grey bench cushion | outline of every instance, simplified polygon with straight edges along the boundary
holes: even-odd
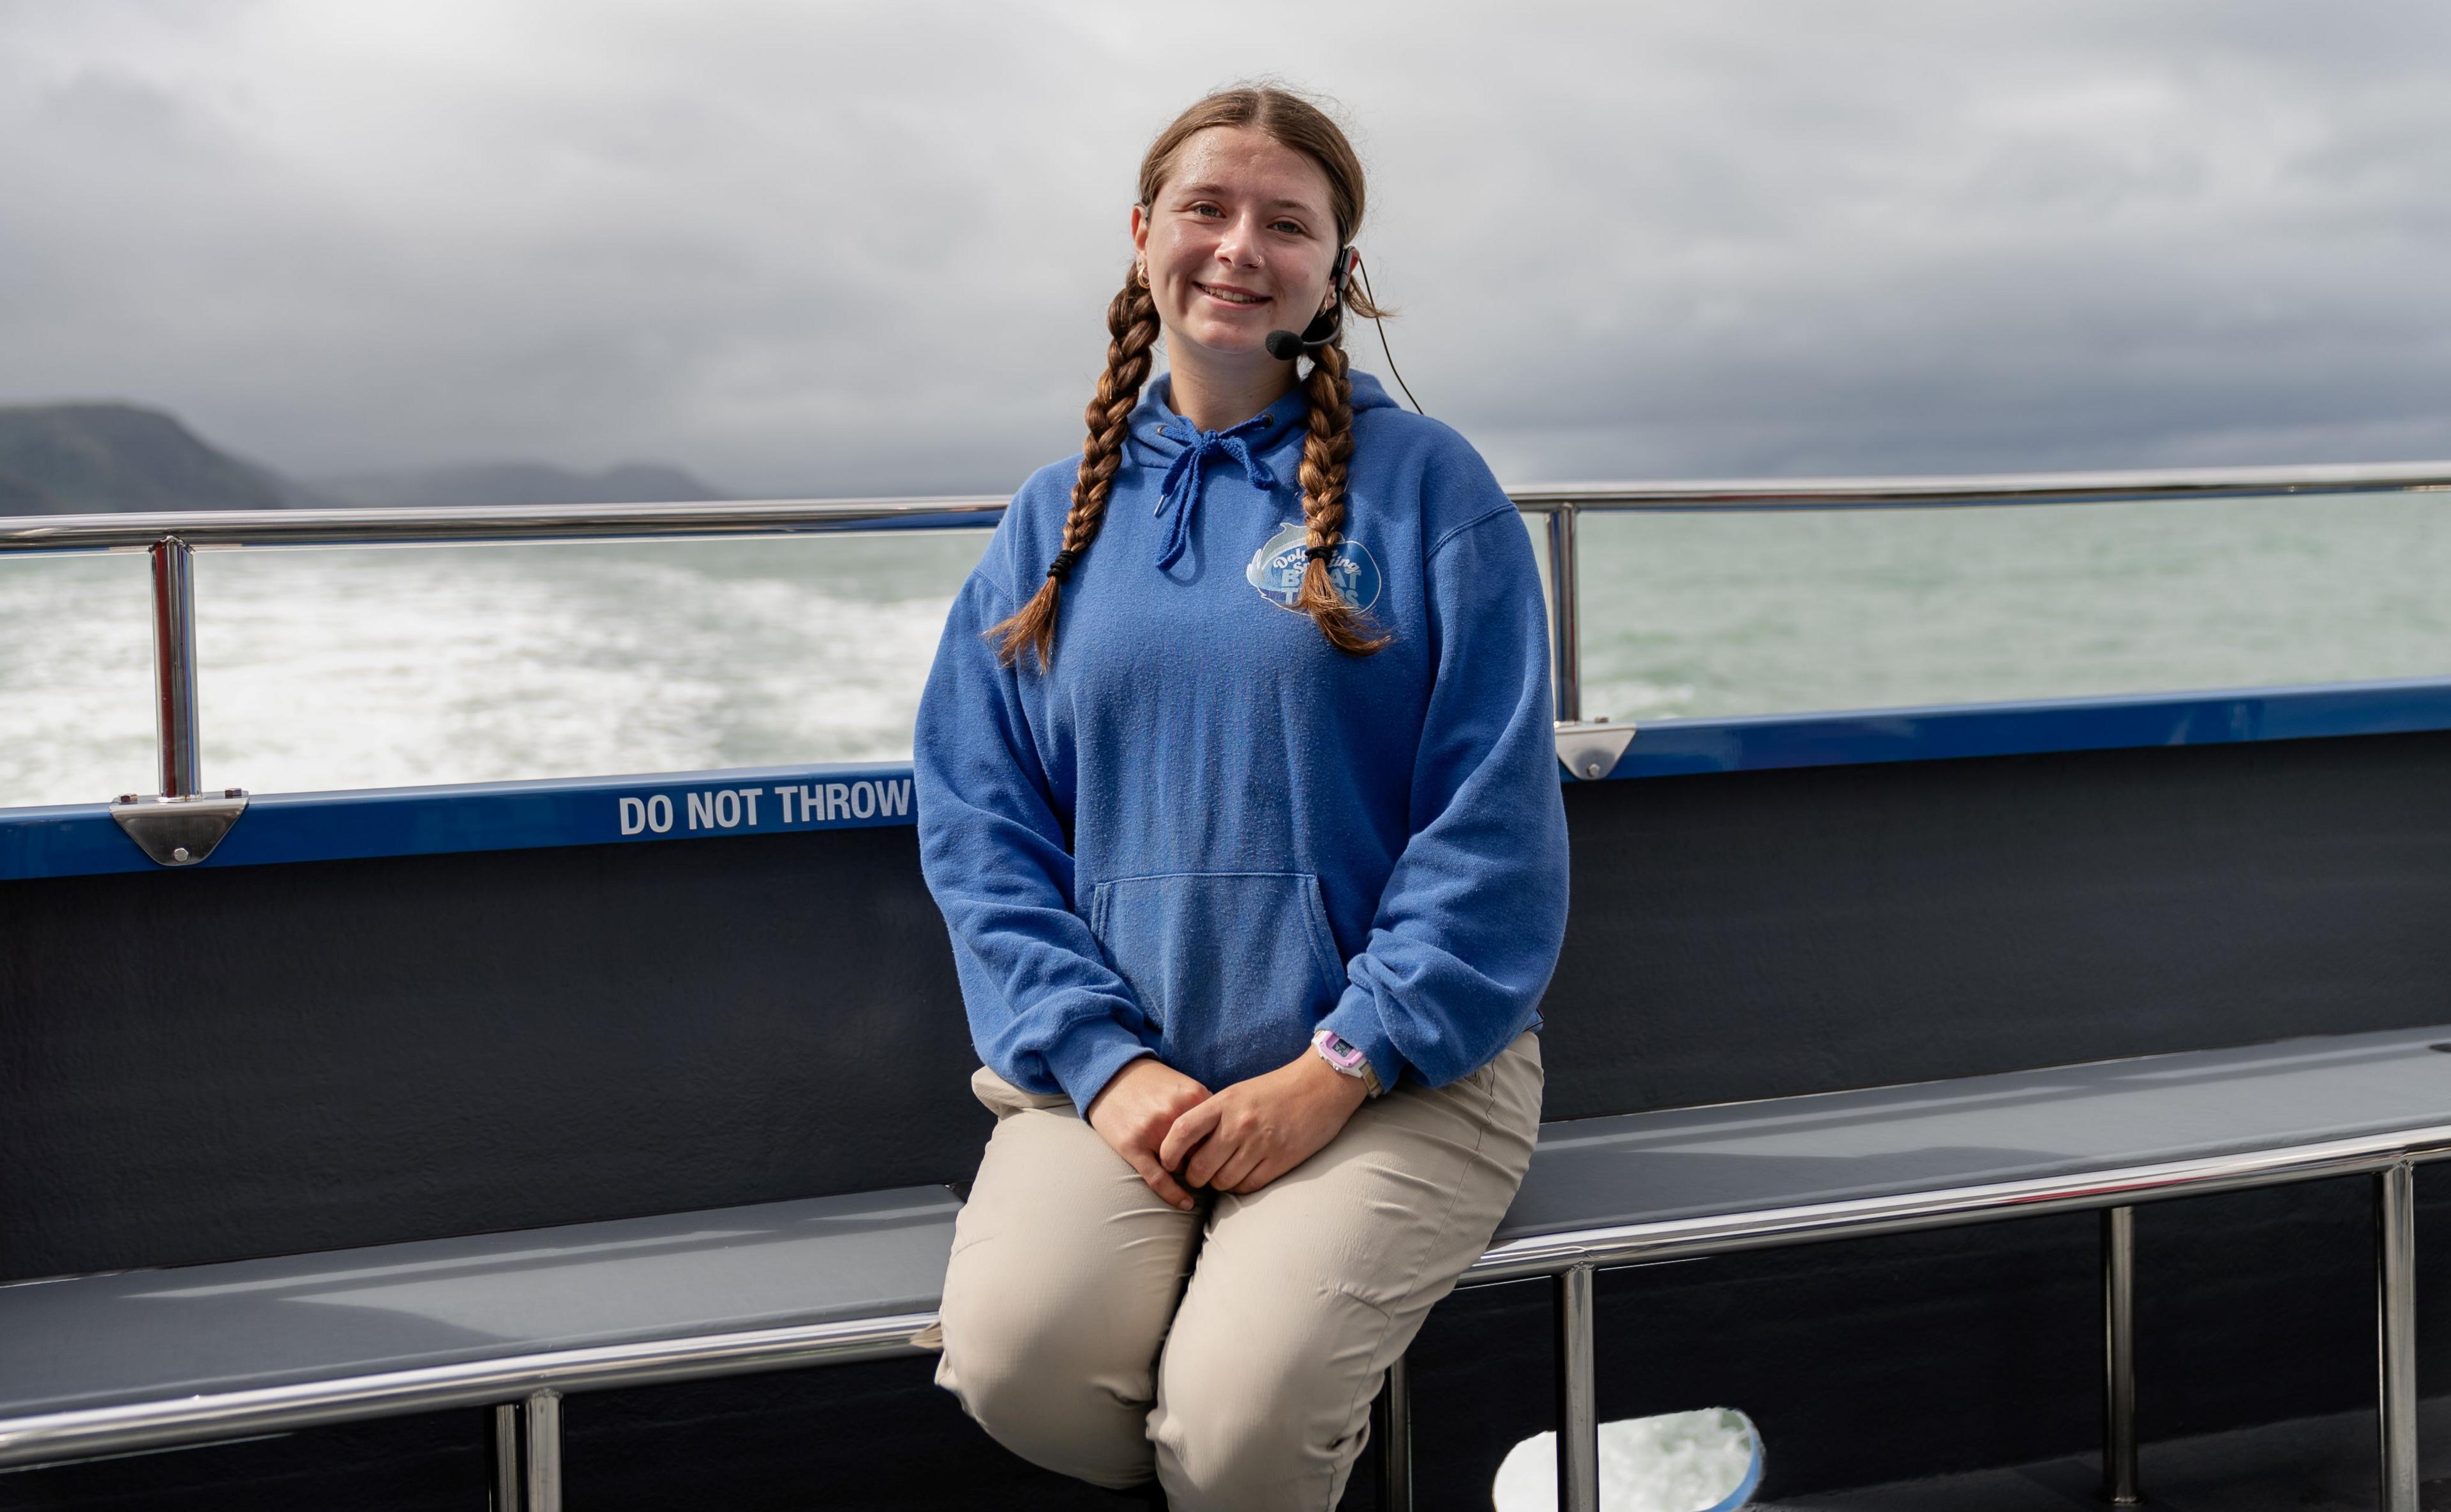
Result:
[[[957,1202],[947,1188],[932,1187],[316,1254],[105,1275],[0,1287],[0,1418],[252,1388],[539,1352],[933,1310],[940,1292]]]
[[[521,1232],[0,1287],[0,1419],[579,1348],[933,1310],[941,1288],[956,1202],[943,1188],[927,1188]],[[2451,1055],[2429,1051],[2451,1028],[2312,1039],[1918,1085],[1555,1124],[1544,1128],[1531,1174],[1499,1233],[1501,1242],[1610,1225],[1655,1222],[2091,1170],[2451,1125]]]
[[[2188,1052],[1946,1081],[1544,1125],[1530,1174],[1499,1232],[1500,1243],[1582,1228],[1673,1220],[2069,1174],[2451,1125],[2451,1055],[2427,1047],[2451,1041],[2451,1027],[2301,1039],[2242,1049]]]

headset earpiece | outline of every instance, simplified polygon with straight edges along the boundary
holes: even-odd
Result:
[[[1359,255],[1349,245],[1339,248],[1331,275],[1331,293],[1327,305],[1311,322],[1303,334],[1305,346],[1321,345],[1332,339],[1341,327],[1341,319],[1348,284]]]
[[[1331,273],[1331,298],[1300,334],[1287,330],[1271,331],[1264,344],[1270,354],[1284,361],[1293,361],[1306,349],[1327,344],[1341,333],[1347,283],[1359,264],[1359,253],[1348,245],[1340,247]]]

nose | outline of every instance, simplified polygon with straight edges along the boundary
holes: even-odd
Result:
[[[1217,245],[1217,256],[1222,263],[1234,267],[1253,267],[1259,264],[1255,249],[1259,245],[1259,226],[1255,217],[1246,212],[1236,215],[1222,230]]]

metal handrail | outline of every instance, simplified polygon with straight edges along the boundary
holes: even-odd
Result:
[[[66,1410],[0,1422],[0,1468],[197,1443],[379,1417],[493,1404],[540,1389],[570,1391],[658,1385],[719,1376],[883,1358],[919,1352],[912,1340],[938,1318],[932,1311],[537,1352],[267,1386]]]
[[[2451,1156],[2451,1125],[2439,1124],[2293,1145],[2045,1176],[1842,1199],[1806,1206],[1704,1214],[1547,1233],[1496,1243],[1467,1269],[1459,1286],[1487,1285],[1558,1274],[1571,1266],[1629,1267],[1838,1239],[1891,1235],[2082,1209],[2121,1207],[2173,1197],[2207,1195],[2333,1177],[2379,1173],[2401,1162],[2429,1163]]]
[[[2122,470],[2047,473],[1751,480],[1540,485],[1509,488],[1510,497],[1526,512],[1566,507],[1589,511],[1813,510],[2124,502],[2385,492],[2451,491],[2451,460],[2417,462]]]
[[[163,798],[188,798],[200,794],[191,553],[204,549],[696,539],[988,528],[1000,520],[1008,501],[995,495],[911,499],[733,501],[631,504],[201,511],[0,518],[0,555],[145,550],[153,556],[157,727]],[[1854,479],[1702,481],[1523,486],[1507,490],[1520,511],[1542,517],[1549,565],[1554,714],[1561,725],[1581,723],[1578,519],[1583,513],[1843,510],[2093,503],[2451,490],[2451,461],[2430,462]]]
[[[624,504],[183,511],[0,518],[0,555],[148,549],[162,539],[175,537],[192,549],[284,548],[356,545],[425,545],[745,537],[911,530],[990,528],[1010,502],[1004,497],[964,497],[832,500],[723,501]]]
[[[732,501],[613,504],[180,511],[0,517],[0,555],[145,549],[167,535],[203,549],[544,540],[604,540],[990,527],[1010,501],[1002,495],[914,498]],[[2451,461],[2400,463],[1838,479],[1712,480],[1521,485],[1506,489],[1525,513],[1854,509],[2101,502],[2451,490]]]

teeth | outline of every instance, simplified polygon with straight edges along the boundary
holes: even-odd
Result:
[[[1239,294],[1229,291],[1206,285],[1201,285],[1204,291],[1230,303],[1245,304],[1252,304],[1265,303],[1264,299],[1258,296]]]

